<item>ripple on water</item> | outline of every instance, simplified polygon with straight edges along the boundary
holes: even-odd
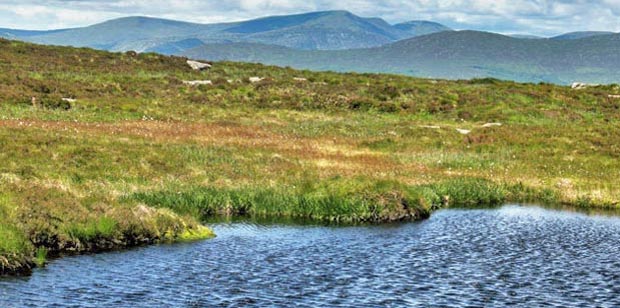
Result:
[[[32,277],[0,280],[0,307],[66,306],[97,307],[121,306],[142,307],[165,306],[200,307],[278,306],[383,307],[530,307],[537,306],[560,307],[619,307],[620,300],[620,219],[588,216],[533,207],[506,206],[498,209],[476,210],[446,210],[437,212],[428,221],[400,225],[348,227],[265,225],[248,223],[214,224],[218,238],[204,242],[140,248],[128,251],[66,258],[54,261],[45,269],[35,271]]]

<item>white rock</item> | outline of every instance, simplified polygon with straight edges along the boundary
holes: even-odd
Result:
[[[595,87],[599,85],[597,84],[590,84],[579,82],[574,82],[571,86],[572,89],[579,90],[584,89],[590,87]]]
[[[206,70],[212,67],[213,66],[209,64],[191,60],[187,60],[187,64],[194,70],[200,70],[198,71]]]
[[[250,77],[249,80],[251,83],[257,83],[262,81],[266,78],[256,77]]]
[[[471,133],[471,130],[461,129],[456,129],[460,134],[467,135]]]
[[[435,126],[423,125],[419,127],[423,128],[434,129],[439,129],[442,127],[438,126]]]
[[[620,99],[620,95],[608,95],[609,98],[618,99]]]
[[[292,78],[295,80],[293,81],[302,82],[306,82],[307,80],[306,78],[296,77]]]
[[[502,126],[502,123],[487,123],[481,126],[484,128],[486,128],[495,127]]]
[[[192,86],[203,85],[213,85],[213,84],[211,80],[195,80],[191,81],[183,81],[184,84]]]
[[[71,103],[74,103],[78,100],[71,98],[63,98],[60,100]]]

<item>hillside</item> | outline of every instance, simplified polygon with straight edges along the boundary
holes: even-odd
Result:
[[[616,34],[612,32],[596,31],[584,31],[582,32],[574,32],[568,33],[553,37],[550,39],[557,40],[568,40],[579,39],[597,36],[602,36]]]
[[[394,28],[409,33],[410,37],[414,37],[436,33],[447,31],[453,31],[450,28],[438,23],[426,21],[412,21],[408,22],[396,24],[395,23]]]
[[[308,69],[359,72],[385,72],[432,78],[463,79],[488,77],[525,82],[549,82],[561,84],[568,84],[576,81],[592,83],[620,83],[620,34],[592,36],[581,39],[561,40],[537,39],[521,39],[491,33],[471,31],[449,31],[422,36],[375,48],[339,51],[302,51],[277,47],[243,48],[236,44],[229,45],[221,44],[200,46],[182,53],[190,57],[217,60],[247,61]]]
[[[67,29],[44,31],[20,30],[12,29],[0,28],[0,38],[13,39],[22,39],[35,36],[49,35],[62,32],[67,31]]]
[[[579,205],[583,208],[618,207],[620,164],[620,87],[600,86],[578,90],[547,84],[523,84],[487,79],[464,81],[427,80],[393,75],[346,74],[311,72],[253,64],[216,62],[210,71],[201,72],[190,70],[185,58],[153,54],[115,53],[79,48],[41,46],[0,39],[0,249],[0,274],[28,273],[35,263],[42,267],[47,256],[102,251],[153,243],[210,238],[213,234],[198,221],[211,216],[238,216],[303,218],[323,223],[379,222],[423,219],[444,206],[474,206],[518,202]],[[183,81],[210,80],[212,85],[190,86]],[[251,82],[249,77],[262,77],[261,81]]]
[[[82,47],[90,47],[113,51],[154,51],[168,54],[180,52],[194,45],[187,47],[177,42],[197,41],[212,43],[234,42],[239,43],[258,43],[284,46],[296,49],[311,50],[324,50],[362,48],[379,46],[402,39],[448,29],[440,24],[425,22],[415,22],[393,26],[378,18],[363,18],[346,11],[326,11],[284,16],[274,16],[239,22],[212,24],[200,24],[145,17],[129,17],[112,20],[87,27],[48,32],[10,31],[0,31],[0,37],[4,32],[6,37],[16,38],[38,43]]]

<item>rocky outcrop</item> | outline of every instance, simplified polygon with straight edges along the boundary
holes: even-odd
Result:
[[[210,69],[212,66],[211,64],[207,63],[200,62],[191,60],[187,60],[187,63],[193,70],[202,71]]]
[[[571,86],[572,89],[578,90],[585,89],[591,87],[595,87],[599,85],[597,84],[590,84],[579,82],[574,82]]]

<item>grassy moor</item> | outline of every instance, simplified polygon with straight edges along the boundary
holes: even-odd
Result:
[[[51,47],[0,39],[0,274],[26,274],[35,266],[42,266],[47,258],[67,254],[102,251],[146,244],[210,238],[214,234],[199,222],[204,218],[217,215],[241,215],[311,219],[323,223],[366,223],[423,219],[442,207],[496,205],[508,202],[531,202],[595,208],[618,208],[620,197],[620,85],[591,86],[580,89],[549,84],[526,84],[490,79],[459,81],[432,80],[381,74],[349,74],[304,71],[253,64],[215,62],[210,70],[194,71],[186,64],[186,58],[148,53],[113,53],[83,48]]]

